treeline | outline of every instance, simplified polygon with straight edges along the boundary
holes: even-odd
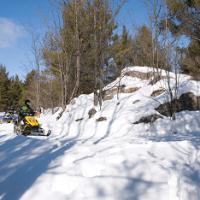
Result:
[[[199,0],[142,0],[148,11],[149,22],[148,25],[133,25],[134,33],[129,32],[125,25],[121,24],[116,18],[126,0],[54,0],[51,4],[52,8],[51,15],[46,16],[42,15],[42,19],[46,26],[46,30],[42,34],[31,27],[27,28],[33,39],[32,48],[35,60],[33,64],[34,68],[31,72],[27,74],[25,83],[22,88],[22,99],[28,97],[32,102],[34,108],[39,108],[40,104],[45,108],[53,108],[57,106],[65,107],[74,97],[84,94],[94,93],[94,105],[102,106],[103,96],[103,87],[118,77],[122,69],[132,65],[141,66],[150,66],[154,68],[157,73],[159,68],[169,71],[178,71],[192,75],[200,76],[200,31],[199,20],[200,4]],[[189,41],[188,47],[183,44],[186,40]],[[119,33],[119,27],[123,27],[121,33]],[[186,39],[180,40],[183,35]]]
[[[24,84],[20,81],[18,76],[17,75],[14,77],[9,78],[8,76],[9,74],[6,69],[6,67],[1,64],[0,65],[0,110],[1,112],[6,110],[9,106],[12,106],[17,109],[19,107],[23,100],[23,98]]]

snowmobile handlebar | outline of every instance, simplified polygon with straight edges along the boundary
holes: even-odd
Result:
[[[22,113],[21,111],[21,115],[26,116],[34,116],[35,114],[35,112],[27,112],[23,111]]]

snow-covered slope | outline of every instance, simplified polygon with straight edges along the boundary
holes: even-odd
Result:
[[[122,81],[127,87],[141,87],[141,89],[133,93],[121,93],[118,101],[116,96],[112,99],[103,102],[102,109],[93,106],[93,94],[87,95],[82,95],[75,99],[76,103],[68,106],[62,116],[57,122],[56,118],[61,110],[52,115],[50,111],[46,112],[39,120],[43,127],[52,130],[52,134],[49,138],[41,137],[26,137],[14,135],[12,124],[0,124],[0,199],[7,200],[21,199],[25,200],[52,199],[67,200],[97,200],[101,199],[112,200],[200,200],[200,124],[199,111],[183,111],[177,114],[177,118],[175,122],[166,117],[159,119],[151,126],[147,124],[132,125],[142,117],[157,113],[155,108],[169,99],[164,93],[153,99],[149,97],[154,90],[166,87],[166,80],[164,79],[154,85],[148,85],[149,81],[131,77],[124,76]],[[200,83],[195,81],[189,81],[190,77],[185,75],[179,75],[179,95],[190,91],[199,96]],[[151,71],[152,68],[132,67],[128,70],[144,72]],[[98,111],[93,118],[89,119],[88,112],[92,107]],[[107,121],[94,122],[100,117],[106,117]],[[117,81],[106,87],[112,87]],[[132,104],[136,100],[140,100],[137,104]],[[171,79],[172,87],[175,79]],[[172,72],[171,77],[175,76]]]

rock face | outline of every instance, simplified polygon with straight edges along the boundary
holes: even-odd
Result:
[[[117,88],[113,88],[115,89],[106,90],[103,96],[103,100],[109,100],[113,98],[115,94],[116,96],[117,92]],[[121,92],[123,90],[120,90],[120,94]]]
[[[158,108],[154,109],[159,112],[161,114],[168,117],[172,116],[170,109],[171,106],[169,105],[171,104],[173,108],[175,113],[178,112],[180,112],[184,110],[195,111],[200,110],[200,96],[195,96],[194,93],[190,92],[189,92],[181,95],[180,98],[171,102],[167,102],[163,104],[161,104]],[[134,124],[145,123],[149,123],[151,124],[159,118],[164,118],[161,116],[156,114],[141,118],[140,120],[133,123]]]
[[[125,74],[123,75],[127,76],[136,77],[142,80],[148,80],[152,75],[153,77],[153,72],[143,73],[144,72],[132,71],[128,71],[130,72],[125,72]]]
[[[115,88],[111,90],[106,90],[103,96],[104,101],[105,100],[109,100],[113,98],[115,94],[116,96],[117,92],[117,88]],[[125,86],[121,86],[119,89],[119,93],[131,93],[136,91],[140,89],[140,87],[134,87],[126,89],[125,90]]]
[[[114,89],[109,89],[105,91],[103,91],[103,100],[109,100],[113,98],[115,94],[116,95],[118,91],[118,89],[116,88],[112,88]],[[124,93],[125,89],[124,90],[125,86],[126,85],[121,85],[119,88],[119,93]]]
[[[96,110],[92,108],[91,111],[90,109],[88,113],[89,117],[90,118],[91,118],[95,115],[97,111]]]
[[[96,122],[102,121],[106,121],[108,119],[105,117],[101,117],[98,119],[96,119]]]
[[[159,118],[163,118],[163,117],[157,114],[154,114],[146,117],[142,117],[139,121],[134,122],[133,124],[146,123],[150,123],[151,124]]]
[[[153,91],[151,95],[151,97],[155,97],[160,95],[161,94],[165,92],[165,90],[155,90],[157,91]]]
[[[76,121],[77,122],[83,120],[85,118],[81,118],[74,121]]]
[[[136,91],[140,89],[142,87],[133,87],[131,88],[125,89],[123,93],[131,93]]]
[[[179,112],[184,110],[195,111],[200,109],[200,98],[199,96],[195,96],[194,93],[190,92],[189,92],[181,95],[179,99],[175,100],[172,101],[171,104],[173,107],[175,112]],[[154,110],[156,110],[163,115],[167,116],[171,116],[170,107],[170,102],[168,102],[161,105],[157,108]]]
[[[126,71],[124,75],[127,76],[136,77],[142,80],[148,80],[152,75],[153,77],[153,72],[143,73],[144,72],[132,71],[128,71],[127,73]],[[115,94],[116,95],[118,91],[118,89],[116,88],[112,88],[114,89],[111,89],[104,91],[103,98],[103,100],[109,100],[113,98]],[[141,88],[136,87],[132,87],[132,88],[125,89],[125,85],[123,85],[119,87],[119,93],[131,93],[136,91],[140,89]]]
[[[154,79],[150,81],[148,85],[153,85],[157,83],[159,81],[163,79],[167,79],[169,77],[165,76],[161,76],[158,81],[157,77],[156,79],[155,77]],[[171,77],[170,78],[171,80]]]
[[[132,103],[135,104],[141,100],[136,100]]]

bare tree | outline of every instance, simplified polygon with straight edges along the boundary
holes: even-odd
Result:
[[[34,103],[36,107],[36,109],[39,109],[40,103],[40,84],[41,86],[40,80],[41,62],[42,57],[41,56],[41,39],[39,31],[38,32],[34,26],[33,26],[31,22],[30,21],[30,26],[25,26],[25,28],[29,34],[30,34],[32,39],[32,43],[30,47],[31,50],[34,56],[34,61],[29,60],[34,69],[36,73],[36,75],[35,80],[33,84],[35,84],[35,91],[36,101]]]

